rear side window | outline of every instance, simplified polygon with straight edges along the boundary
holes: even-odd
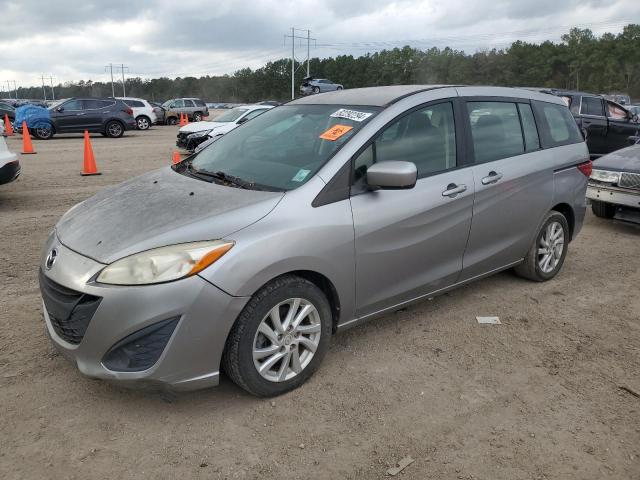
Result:
[[[557,146],[583,142],[582,136],[574,118],[565,106],[556,104],[534,101],[533,104],[535,113],[538,119],[542,119],[541,131],[543,147],[548,148]]]
[[[195,106],[193,101],[191,100],[184,100],[184,106],[187,107],[191,107]]]
[[[583,96],[582,99],[580,113],[584,115],[600,116],[604,116],[604,112],[602,99],[598,97],[591,97]]]
[[[145,106],[143,102],[140,101],[127,99],[127,100],[124,101],[126,105],[133,108],[134,107],[136,108],[143,107]]]
[[[518,107],[520,114],[525,143],[525,150],[528,152],[538,150],[540,147],[540,143],[537,129],[532,109],[529,104],[519,103]]]
[[[195,105],[198,106],[206,106],[205,102],[204,102],[201,100],[194,100]]]
[[[517,107],[515,103],[503,102],[468,102],[467,107],[474,149],[476,163],[488,162],[521,154],[525,151],[522,131]]]

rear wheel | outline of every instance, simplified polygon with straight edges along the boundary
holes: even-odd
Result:
[[[559,212],[552,210],[548,214],[539,231],[533,244],[530,248],[523,262],[515,267],[514,269],[517,274],[523,277],[531,280],[540,282],[549,280],[556,276],[562,267],[567,251],[569,239],[569,230],[568,223],[565,217]]]
[[[614,218],[616,211],[616,207],[615,205],[599,201],[592,201],[592,211],[597,217],[604,218]]]
[[[142,115],[136,118],[136,125],[139,130],[145,130],[149,129],[151,125],[151,120],[147,117]]]
[[[200,112],[195,112],[193,115],[193,121],[196,122],[200,122],[202,119],[202,113]]]
[[[123,125],[119,122],[114,120],[107,123],[105,130],[106,135],[111,138],[117,138],[122,137],[123,133],[124,133],[124,129]]]
[[[227,340],[223,357],[223,368],[227,375],[239,386],[254,395],[266,397],[278,395],[296,388],[306,381],[318,367],[328,348],[331,336],[332,318],[330,306],[323,292],[314,284],[298,276],[287,275],[270,282],[253,296],[238,318]]]

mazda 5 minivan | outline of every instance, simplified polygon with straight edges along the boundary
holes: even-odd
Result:
[[[301,385],[318,367],[335,332],[511,267],[520,275],[534,281],[549,281],[561,270],[569,243],[580,232],[585,212],[585,193],[592,164],[580,131],[560,97],[510,88],[435,86],[390,86],[339,91],[301,98],[258,116],[177,165],[156,170],[106,190],[72,208],[60,220],[46,242],[41,259],[40,282],[47,330],[55,346],[86,375],[127,385],[154,386],[183,390],[216,385],[222,372],[248,392],[261,396],[277,395]]]

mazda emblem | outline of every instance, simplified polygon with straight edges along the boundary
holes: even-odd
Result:
[[[57,251],[54,247],[49,253],[46,258],[45,262],[45,266],[47,270],[50,270],[54,264],[56,260],[58,253]]]

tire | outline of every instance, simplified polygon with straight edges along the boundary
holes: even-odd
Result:
[[[535,237],[535,241],[527,253],[523,262],[514,268],[516,274],[524,278],[534,281],[540,282],[547,281],[555,277],[562,267],[566,256],[570,234],[568,223],[565,217],[559,212],[552,210],[547,215]],[[562,230],[561,242],[561,250],[559,253],[560,242],[555,240],[557,246],[554,247],[552,242],[550,247],[544,246],[544,239],[548,240],[550,232],[551,225],[559,226]],[[550,250],[547,255],[551,255],[550,262],[544,269],[546,254],[539,253],[539,249],[545,249]]]
[[[177,123],[177,117],[171,116],[166,119],[166,124],[169,125],[176,125]]]
[[[50,127],[32,129],[34,137],[40,140],[47,140],[52,138],[55,133],[54,129],[52,126],[48,126]]]
[[[338,86],[337,89],[338,91],[343,90],[343,87],[342,86]]]
[[[592,200],[592,211],[594,215],[601,218],[605,218],[609,219],[614,217],[617,209],[615,205],[604,202]]]
[[[136,118],[136,126],[138,130],[147,130],[149,129],[151,125],[151,120],[146,116],[142,115]]]
[[[316,94],[320,93],[320,88],[316,86],[315,85],[312,89],[313,93]]]
[[[291,275],[285,275],[272,281],[259,290],[251,299],[240,314],[227,339],[222,361],[223,370],[235,384],[255,396],[264,397],[276,396],[292,390],[303,384],[317,369],[328,349],[332,330],[332,317],[330,305],[324,293],[314,284],[302,278]],[[301,333],[295,328],[286,330],[287,314],[294,306],[297,312],[301,312],[310,305],[315,308],[300,323],[299,328],[307,330],[313,329],[313,333]],[[278,329],[270,314],[273,310],[277,310],[281,321],[280,326],[284,323],[285,330]],[[255,349],[270,349],[271,352],[254,360]],[[304,345],[315,344],[315,354]],[[296,373],[294,357],[298,359],[297,367],[300,371]],[[264,368],[262,375],[258,370],[259,366]],[[299,305],[292,303],[296,300],[300,301]],[[262,332],[267,330],[269,337]]]
[[[202,119],[202,113],[200,112],[195,112],[193,115],[193,121],[196,122],[200,122]]]
[[[124,132],[124,126],[119,121],[113,120],[107,123],[105,127],[105,133],[107,137],[114,138],[119,138],[123,136]]]

